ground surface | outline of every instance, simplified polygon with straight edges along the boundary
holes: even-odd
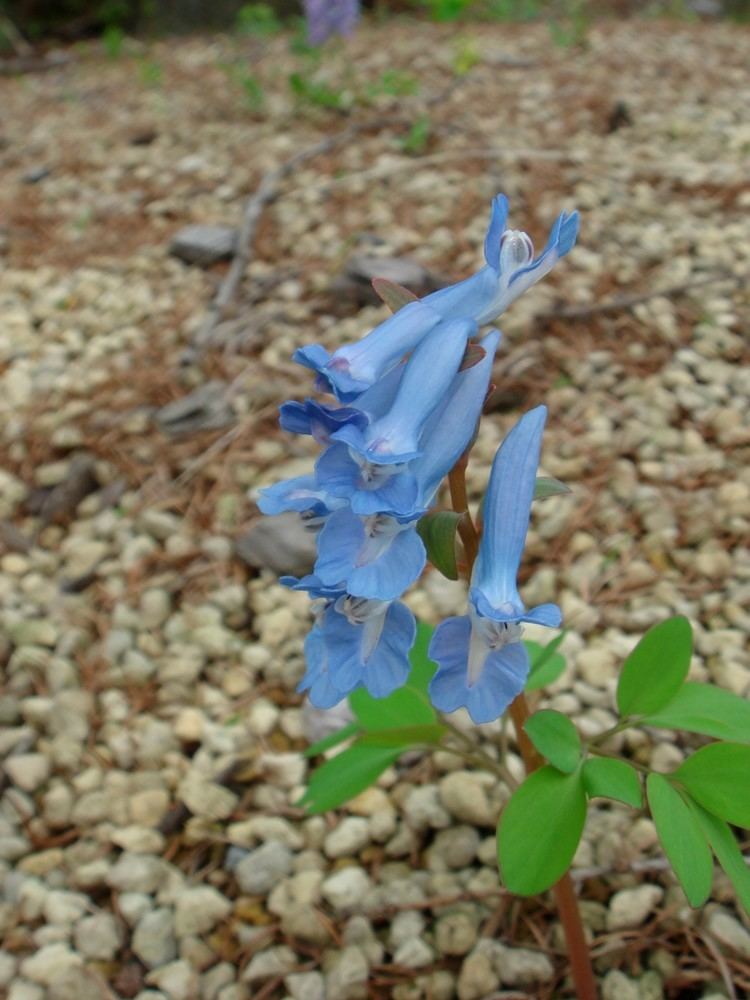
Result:
[[[294,693],[308,619],[306,602],[276,586],[273,572],[250,570],[234,551],[258,512],[245,492],[309,467],[313,451],[275,430],[277,403],[308,391],[307,377],[288,360],[296,344],[354,339],[385,316],[384,308],[336,302],[329,289],[352,250],[410,256],[445,278],[463,277],[477,267],[490,196],[503,189],[511,199],[512,221],[541,243],[560,208],[581,209],[580,247],[506,316],[494,408],[483,424],[468,478],[477,498],[496,445],[519,412],[544,400],[551,409],[542,468],[572,485],[575,495],[538,506],[525,564],[525,598],[560,601],[571,631],[564,644],[570,666],[545,703],[569,711],[587,733],[609,726],[617,664],[648,625],[679,611],[696,627],[695,677],[750,693],[750,407],[747,327],[750,262],[747,31],[730,25],[672,25],[645,21],[593,27],[585,49],[554,49],[544,27],[453,29],[405,24],[365,30],[315,72],[349,111],[295,104],[286,79],[302,65],[284,39],[172,41],[107,60],[96,48],[76,50],[62,70],[0,81],[0,513],[4,551],[0,564],[0,655],[5,665],[0,748],[7,765],[0,816],[1,927],[0,986],[12,1000],[124,997],[158,1000],[273,998],[568,996],[562,941],[549,902],[516,902],[499,893],[491,828],[504,793],[485,773],[462,774],[454,758],[410,759],[341,814],[307,819],[294,806],[309,766],[297,753],[317,724]],[[722,877],[704,914],[694,914],[661,868],[652,823],[624,809],[603,807],[593,814],[576,860],[605,998],[742,996],[750,987],[750,934]],[[223,270],[191,267],[167,255],[171,235],[188,222],[239,224],[243,202],[270,168],[354,123],[362,127],[292,172],[262,216],[241,290],[207,345],[194,339]],[[215,428],[159,429],[157,410],[212,380]],[[430,574],[410,602],[429,621],[462,609],[462,589]],[[652,733],[625,744],[634,757],[668,771],[687,748]],[[645,300],[602,311],[599,304],[631,295]]]

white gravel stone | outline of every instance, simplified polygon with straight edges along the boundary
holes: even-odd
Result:
[[[0,987],[4,988],[9,984],[15,973],[17,965],[17,959],[10,953],[4,950],[0,950]]]
[[[27,792],[34,792],[46,782],[51,772],[51,762],[43,753],[28,753],[10,756],[5,759],[3,766],[11,781],[19,788]]]
[[[158,825],[169,808],[170,799],[167,791],[163,789],[153,788],[134,793],[129,800],[131,820],[137,825],[151,827]]]
[[[356,946],[350,946],[342,949],[338,954],[333,964],[326,975],[326,994],[327,1000],[347,1000],[366,995],[359,990],[364,988],[369,976],[369,967],[363,952]]]
[[[478,935],[477,920],[465,911],[457,910],[456,911],[443,914],[438,919],[435,926],[435,941],[438,952],[442,955],[461,956],[467,954],[476,944]]]
[[[324,843],[325,854],[332,859],[354,855],[369,843],[370,839],[369,832],[369,826],[365,818],[358,817],[344,817],[326,837]]]
[[[191,774],[180,784],[178,792],[179,796],[190,811],[196,816],[209,820],[214,821],[227,819],[234,811],[239,801],[238,796],[227,788],[207,780],[199,775]]]
[[[242,975],[242,981],[249,983],[254,983],[268,978],[272,976],[284,976],[291,972],[297,963],[295,954],[289,947],[282,945],[266,949],[255,954],[245,969]]]
[[[76,925],[74,939],[76,951],[85,958],[95,960],[108,961],[114,959],[120,948],[123,937],[121,927],[115,917],[108,913],[100,913],[81,919]]]
[[[254,895],[262,895],[268,893],[280,880],[288,875],[292,871],[293,854],[286,845],[277,841],[268,841],[241,859],[234,869],[235,877],[242,892]]]
[[[68,945],[60,942],[48,944],[39,949],[36,953],[23,960],[20,967],[21,975],[35,983],[45,986],[49,986],[69,969],[82,964],[82,958],[71,950]]]
[[[639,926],[663,898],[664,892],[660,886],[644,884],[636,887],[622,890],[616,893],[610,901],[607,917],[607,929],[616,930]]]
[[[231,912],[232,904],[217,890],[209,886],[199,886],[182,892],[177,899],[175,909],[175,932],[178,938],[190,935],[202,935],[210,931]]]
[[[500,807],[492,804],[487,793],[486,783],[480,775],[465,771],[455,771],[442,778],[439,784],[439,793],[441,802],[450,814],[462,822],[482,826],[495,826]]]
[[[606,974],[602,982],[602,1000],[639,1000],[640,996],[638,984],[630,979],[623,973],[619,970],[613,969]]]
[[[421,938],[417,937],[403,943],[394,953],[393,960],[396,965],[401,965],[409,968],[418,969],[430,965],[435,959],[434,953],[428,944]]]
[[[122,892],[131,892],[152,893],[158,890],[165,880],[167,871],[163,862],[159,859],[148,855],[125,852],[120,857],[112,868],[107,881],[110,886]]]
[[[442,804],[437,786],[428,784],[416,787],[410,790],[404,802],[404,814],[409,825],[419,832],[430,828],[437,829],[443,829],[451,825],[451,815]]]
[[[175,937],[174,914],[171,908],[163,907],[148,911],[142,916],[134,930],[131,945],[134,954],[149,968],[157,968],[165,965],[174,959],[177,953],[177,945]]]
[[[147,975],[146,982],[157,986],[162,993],[170,1000],[195,1000],[198,995],[200,981],[197,973],[188,962],[180,959],[153,970]]]
[[[322,883],[321,890],[324,897],[338,913],[358,908],[366,894],[372,889],[373,883],[365,871],[361,868],[352,866],[343,868],[328,878]]]
[[[734,917],[726,911],[718,908],[708,916],[706,925],[709,931],[720,943],[733,952],[745,959],[750,959],[750,932]]]
[[[327,1000],[325,990],[325,982],[323,976],[318,972],[310,972],[306,973],[296,973],[286,976],[284,983],[292,1000]]]
[[[77,893],[64,890],[54,890],[47,893],[44,902],[44,917],[50,924],[68,924],[73,923],[83,916],[90,904],[87,896],[81,893]]]
[[[17,978],[10,984],[7,996],[7,1000],[46,1000],[46,993],[43,987],[37,984],[21,978]]]

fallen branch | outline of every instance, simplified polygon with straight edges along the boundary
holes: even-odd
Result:
[[[566,306],[537,314],[536,319],[586,319],[595,315],[627,310],[635,306],[655,298],[673,298],[690,292],[695,288],[722,281],[738,282],[746,277],[723,272],[692,279],[683,283],[646,292],[620,296],[603,302]]]

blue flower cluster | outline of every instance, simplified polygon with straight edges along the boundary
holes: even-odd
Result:
[[[500,332],[492,329],[479,339],[479,327],[496,319],[515,298],[546,273],[573,246],[577,234],[578,214],[560,214],[544,250],[536,259],[527,234],[506,228],[507,199],[495,197],[485,245],[485,266],[472,277],[407,304],[356,343],[330,353],[316,344],[295,351],[295,360],[316,372],[316,388],[337,398],[335,407],[312,399],[282,405],[280,426],[293,433],[311,435],[323,449],[312,474],[284,481],[262,491],[258,505],[266,515],[295,510],[318,532],[314,573],[301,579],[282,578],[283,584],[308,593],[314,602],[315,624],[305,643],[307,671],[300,686],[318,707],[330,707],[362,685],[375,697],[385,697],[406,681],[416,628],[413,614],[398,598],[419,578],[427,559],[417,522],[433,506],[439,486],[473,440],[488,388]],[[526,536],[546,410],[540,407],[522,418],[497,453],[484,506],[484,532],[472,579],[469,615],[446,620],[436,631],[429,652],[439,666],[430,690],[435,706],[448,712],[465,705],[477,723],[497,717],[522,688],[529,667],[520,635],[522,621],[559,625],[560,612],[550,604],[526,612],[516,589],[516,576]]]

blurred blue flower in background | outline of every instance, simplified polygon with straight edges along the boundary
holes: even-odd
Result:
[[[359,0],[304,0],[304,7],[308,28],[308,40],[310,45],[316,46],[321,44],[334,34],[348,36],[354,31],[360,15],[360,7]]]

